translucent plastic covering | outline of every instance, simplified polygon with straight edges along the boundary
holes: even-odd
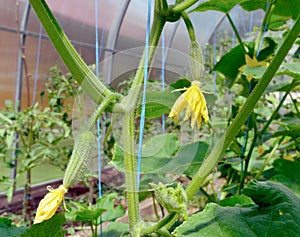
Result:
[[[0,15],[0,92],[1,102],[0,107],[3,107],[5,99],[16,100],[27,97],[27,92],[24,73],[26,72],[29,79],[30,88],[29,92],[32,99],[33,90],[37,95],[44,87],[43,79],[50,67],[57,65],[66,70],[63,64],[42,28],[27,0],[0,0]],[[117,52],[137,47],[144,46],[147,11],[147,0],[98,0],[98,17],[97,21],[99,36],[100,60],[110,56]],[[62,27],[87,64],[95,64],[95,1],[69,0],[60,1],[54,0],[47,0],[48,5],[54,13]],[[209,42],[213,42],[214,32],[219,29],[226,31],[231,35],[232,31],[224,14],[216,11],[209,11],[204,13],[192,13],[191,18],[196,30],[197,38],[202,46]],[[165,30],[165,47],[187,53],[189,42],[187,31],[182,21],[174,23],[167,23]],[[229,13],[244,35],[262,20],[259,11],[251,15],[237,6]],[[20,44],[23,44],[27,68],[21,67],[22,54],[20,50]],[[37,79],[37,88],[34,87],[34,79]],[[112,63],[104,66],[111,67]]]

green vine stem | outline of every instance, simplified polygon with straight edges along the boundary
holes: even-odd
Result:
[[[166,22],[165,17],[161,16],[161,7],[160,0],[156,0],[155,3],[154,17],[150,34],[150,41],[148,49],[145,48],[143,55],[136,73],[135,78],[127,96],[121,101],[121,107],[124,112],[123,123],[124,149],[124,157],[125,179],[126,190],[128,207],[129,225],[130,231],[131,236],[140,236],[141,227],[140,225],[139,206],[139,202],[137,186],[137,180],[136,176],[137,166],[135,158],[134,149],[134,143],[135,139],[134,134],[135,111],[138,105],[138,101],[141,91],[143,83],[144,73],[144,65],[146,50],[150,50],[148,52],[148,66],[152,64],[152,62],[160,37],[162,31],[165,23]]]
[[[269,163],[273,157],[275,153],[275,151],[276,151],[283,140],[285,136],[284,136],[282,137],[281,137],[273,148],[269,155],[268,156],[265,160],[261,168],[258,172],[255,177],[257,179],[261,176],[265,168]]]
[[[245,160],[245,166],[244,171],[241,177],[241,180],[238,191],[239,194],[244,185],[251,156],[257,140],[260,135],[264,134],[267,129],[277,115],[285,100],[294,86],[295,84],[295,80],[293,80],[289,86],[287,90],[269,119],[267,121],[261,131],[258,132],[256,128],[254,132],[254,137],[251,145],[249,151]],[[256,178],[258,177],[257,175]]]
[[[294,42],[297,38],[300,32],[300,15],[295,22],[293,27],[289,33],[287,37],[282,44],[276,54],[269,66],[248,98],[243,107],[237,115],[227,130],[227,131],[220,139],[214,148],[209,155],[205,160],[199,169],[197,173],[187,187],[186,191],[189,201],[193,197],[196,192],[200,189],[203,183],[207,177],[215,167],[220,158],[223,153],[231,143],[231,142],[237,134],[247,118],[254,108],[256,104],[262,95],[275,74],[277,70],[292,46]],[[175,222],[178,215],[176,215],[166,226],[171,226],[171,224]],[[164,218],[169,220],[169,215],[173,215],[171,213]]]
[[[287,54],[298,36],[300,31],[300,15],[295,22],[293,27],[284,41],[260,80],[259,81],[245,103],[241,110],[237,115],[227,130],[227,132],[222,136],[217,144],[209,155],[205,160],[187,188],[186,191],[189,201],[193,196],[198,190],[201,186],[203,182],[210,173],[217,163],[223,153],[237,134],[247,118],[254,108],[256,104],[262,95],[278,69]]]
[[[122,106],[123,110],[130,111],[134,111],[137,107],[138,101],[142,87],[143,83],[144,72],[145,48],[142,58],[139,63],[138,69],[135,75],[133,83],[130,89],[128,94],[121,103],[121,108]],[[150,34],[148,58],[148,66],[151,65],[160,37],[161,34],[166,21],[165,22],[165,18],[160,15],[160,11],[155,10],[154,17]]]
[[[182,12],[193,5],[200,0],[187,0],[183,2],[175,5],[172,9],[172,12],[176,13],[180,13]]]
[[[270,20],[272,13],[275,7],[274,2],[276,1],[271,1],[270,6],[268,8],[266,13],[265,14],[261,27],[260,31],[255,43],[254,52],[254,56],[256,56],[256,54],[258,51],[259,46],[264,33],[267,29],[268,24]]]
[[[134,149],[134,117],[130,112],[125,112],[123,118],[124,154],[125,181],[126,188],[126,192],[128,207],[129,226],[131,234],[131,236],[140,236],[139,231],[140,218],[139,213],[139,202],[137,189],[136,174],[136,168],[137,166],[135,158]]]
[[[246,157],[245,160],[244,170],[242,172],[240,182],[237,193],[240,195],[245,183],[245,179],[246,179],[249,166],[251,157],[255,147],[258,136],[257,127],[255,127],[254,130],[254,136],[252,141],[251,144],[250,148]]]
[[[288,90],[286,92],[280,101],[276,108],[273,112],[271,116],[267,121],[261,131],[258,132],[256,128],[254,132],[255,132],[254,137],[252,141],[252,143],[246,158],[245,161],[245,167],[241,180],[238,191],[240,192],[244,185],[247,172],[249,164],[250,159],[257,140],[260,135],[264,134],[267,129],[277,115],[285,100],[294,86],[295,81],[293,80],[289,86]],[[261,174],[262,173],[265,166],[265,164],[262,168],[262,170],[257,174]],[[268,164],[269,160],[264,163]],[[256,175],[256,179],[257,178],[260,176]],[[272,150],[271,154],[273,152]]]
[[[242,49],[244,55],[245,54],[247,53],[247,49],[245,47],[241,38],[235,25],[232,19],[229,14],[230,13],[226,13],[226,16],[229,21],[230,24],[232,28],[233,29],[236,36]]]
[[[95,125],[97,121],[97,120],[102,113],[107,107],[110,103],[116,104],[117,100],[121,98],[121,95],[116,93],[114,93],[105,98],[104,99],[93,114],[87,123],[87,130],[92,130]]]
[[[194,28],[192,23],[187,13],[183,11],[181,14],[181,16],[183,19],[189,34],[190,40],[192,41],[196,41],[196,37]]]
[[[266,122],[264,126],[260,132],[259,132],[261,135],[265,133],[265,132],[268,128],[274,119],[277,115],[279,111],[283,104],[290,92],[293,88],[295,86],[296,82],[294,79],[289,86],[283,97],[281,99],[278,105],[274,111],[273,112],[271,116]]]
[[[289,92],[289,96],[291,100],[292,101],[296,112],[299,118],[300,118],[300,111],[299,110],[296,101],[297,103],[297,100],[293,98],[292,94],[290,93]]]
[[[168,9],[168,4],[167,0],[161,0],[161,5],[162,3],[161,8],[161,9],[166,10]]]
[[[102,99],[112,93],[96,76],[93,72],[86,64],[77,52],[66,35],[61,28],[48,6],[45,0],[29,0],[35,12],[48,35],[55,48],[69,70],[77,81],[83,88],[88,94],[95,103],[98,104],[102,101]]]
[[[166,226],[166,224],[170,222],[176,215],[176,213],[171,213],[165,218],[160,220],[159,222],[152,226],[143,228],[141,232],[142,235],[150,234],[157,231],[158,230],[165,226]]]

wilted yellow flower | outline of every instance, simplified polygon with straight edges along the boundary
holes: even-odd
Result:
[[[209,118],[208,113],[208,111],[205,98],[200,88],[200,82],[198,81],[192,81],[191,86],[181,95],[179,97],[174,104],[169,115],[170,118],[174,118],[174,122],[178,122],[180,113],[185,109],[186,109],[186,111],[185,116],[183,120],[185,121],[189,119],[191,116],[191,127],[193,128],[197,120],[197,124],[198,128],[200,128],[202,123],[202,118],[206,124],[207,123],[208,123]]]
[[[262,145],[260,145],[257,147],[257,151],[259,155],[263,155],[265,151]]]
[[[63,201],[65,193],[67,193],[68,189],[63,185],[60,185],[57,189],[53,189],[50,185],[47,188],[49,192],[45,196],[40,202],[37,211],[36,216],[34,220],[34,224],[40,223],[43,221],[50,219],[55,213],[62,201]]]
[[[239,71],[243,71],[247,65],[248,66],[251,68],[254,68],[259,66],[263,66],[267,67],[269,64],[268,62],[262,61],[257,61],[256,57],[255,56],[252,58],[247,54],[245,54],[245,58],[246,64],[240,67],[239,70]],[[254,75],[247,75],[246,77],[249,82],[252,80],[253,76]]]
[[[284,154],[283,157],[286,161],[287,160],[294,161],[294,159],[292,155],[290,154]]]

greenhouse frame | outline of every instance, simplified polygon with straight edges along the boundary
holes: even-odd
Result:
[[[300,0],[91,0],[87,1],[73,0],[0,0],[0,98],[0,236],[191,236],[300,236],[300,177],[298,171],[300,167],[300,92]]]

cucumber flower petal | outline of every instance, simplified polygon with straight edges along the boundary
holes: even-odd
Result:
[[[35,219],[34,220],[34,224],[40,223],[51,218],[55,213],[61,203],[64,199],[64,196],[66,192],[67,194],[67,189],[64,185],[60,185],[57,189],[54,189],[50,186],[47,187],[48,191],[49,191],[40,202],[37,210]]]
[[[268,62],[264,61],[257,61],[256,57],[251,58],[247,53],[245,56],[245,60],[246,64],[240,67],[239,70],[239,71],[243,72],[246,66],[251,67],[249,68],[254,68],[260,66],[266,67],[270,64]],[[246,75],[247,80],[250,82],[252,80],[253,76],[254,75]]]
[[[200,88],[200,82],[198,81],[192,81],[191,86],[188,88],[186,90],[182,95],[180,95],[174,104],[169,115],[169,117],[174,119],[175,122],[178,122],[180,113],[184,110],[186,109],[186,111],[185,116],[183,120],[185,121],[191,118],[191,128],[192,126],[192,129],[197,121],[197,125],[200,129],[202,122],[203,119],[205,123],[208,123],[209,118],[208,113],[208,111],[205,98]]]

